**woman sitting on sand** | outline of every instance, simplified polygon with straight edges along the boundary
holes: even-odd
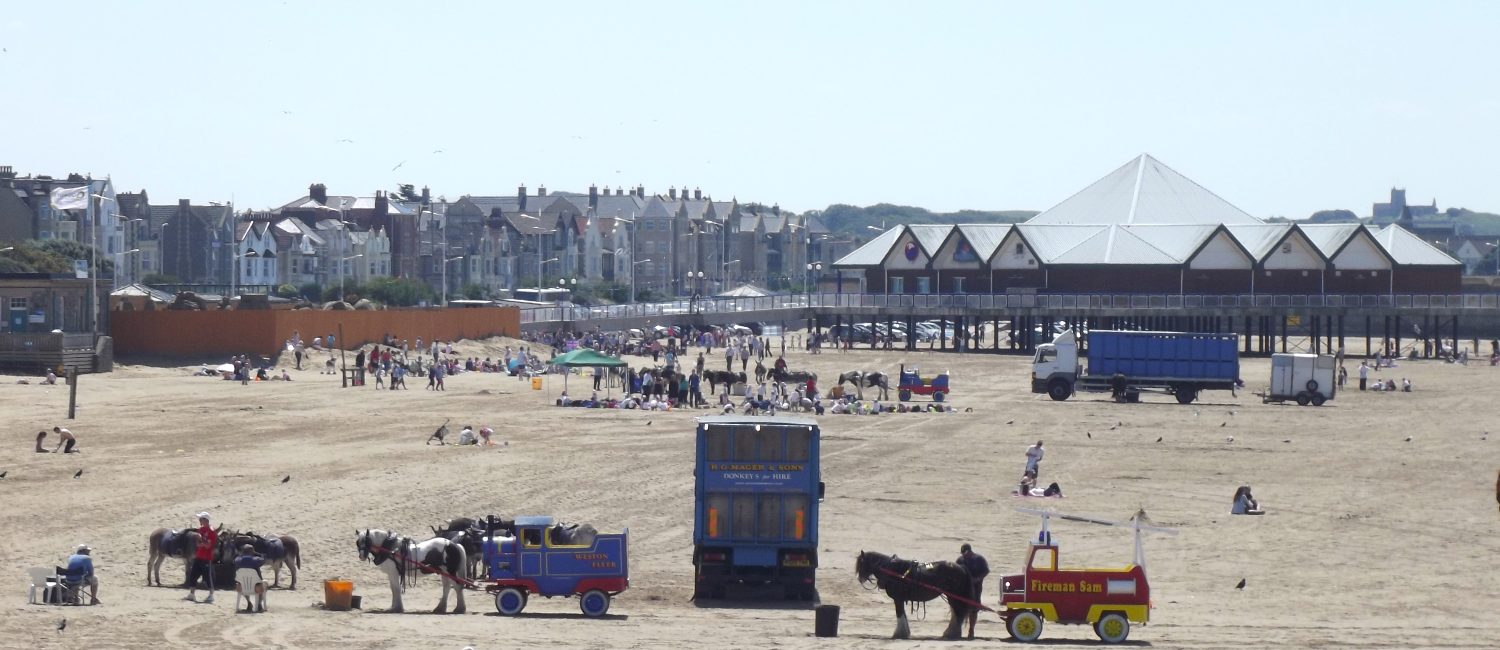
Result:
[[[1262,515],[1266,513],[1259,508],[1258,502],[1251,496],[1251,487],[1247,485],[1239,487],[1234,497],[1231,513],[1233,515]]]
[[[1013,492],[1013,496],[1028,497],[1062,497],[1061,489],[1058,483],[1054,482],[1044,489],[1036,487],[1036,483],[1037,475],[1035,470],[1027,470],[1021,480],[1017,490]]]

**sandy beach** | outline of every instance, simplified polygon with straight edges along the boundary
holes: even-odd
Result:
[[[461,373],[436,395],[413,377],[406,392],[340,389],[338,377],[292,370],[293,382],[240,383],[190,376],[201,360],[119,366],[112,374],[82,376],[77,420],[66,421],[67,387],[16,384],[17,376],[0,376],[3,566],[0,648],[562,648],[906,648],[939,645],[947,607],[936,603],[912,621],[913,640],[889,641],[895,622],[889,599],[856,583],[852,566],[859,550],[874,550],[927,560],[952,559],[970,541],[997,574],[1017,571],[1039,521],[1014,511],[1023,505],[1118,520],[1144,508],[1153,521],[1181,532],[1145,540],[1155,607],[1150,625],[1133,629],[1129,643],[1161,648],[1500,647],[1495,558],[1500,528],[1493,492],[1500,439],[1480,440],[1487,427],[1500,434],[1500,368],[1414,360],[1371,376],[1412,379],[1413,394],[1345,391],[1323,408],[1263,404],[1254,394],[1269,382],[1268,359],[1241,360],[1247,391],[1204,393],[1202,402],[1182,407],[1165,395],[1122,406],[1090,394],[1059,403],[1029,392],[1026,357],[865,351],[788,354],[792,369],[813,369],[825,389],[839,371],[920,365],[925,373],[952,371],[954,415],[822,416],[824,502],[818,586],[822,602],[843,607],[839,639],[814,638],[811,604],[692,603],[693,417],[709,411],[652,412],[550,407],[563,381],[553,377],[545,392],[500,374]],[[582,617],[576,600],[534,599],[520,618],[499,617],[491,598],[470,591],[467,615],[431,616],[440,583],[426,576],[406,592],[407,614],[380,614],[391,600],[383,572],[357,558],[355,529],[386,528],[418,537],[448,517],[487,514],[548,516],[630,534],[631,585],[601,621]],[[147,536],[155,527],[187,527],[200,509],[232,528],[294,535],[303,545],[297,590],[273,589],[266,615],[235,614],[229,590],[210,605],[182,602],[183,589],[146,587]],[[91,607],[26,606],[27,567],[61,564],[80,541],[93,545],[104,605]],[[1131,560],[1129,531],[1065,523],[1054,528],[1065,566],[1123,566]],[[1045,440],[1042,483],[1059,482],[1064,500],[1012,498],[1028,444]],[[464,424],[494,427],[496,447],[424,446],[428,433],[449,418],[454,434]],[[31,448],[36,431],[59,425],[77,434],[82,455],[35,454]],[[322,579],[353,579],[364,611],[322,611]],[[1269,515],[1229,517],[1230,497],[1249,483]],[[1098,645],[1087,627],[1047,626],[1044,643]],[[1011,643],[997,616],[982,614],[975,648]],[[462,356],[500,357],[507,341],[459,342]],[[168,586],[182,582],[183,564],[170,559],[161,570]],[[984,591],[987,605],[997,600],[993,576]],[[574,377],[572,395],[586,394],[587,381]]]

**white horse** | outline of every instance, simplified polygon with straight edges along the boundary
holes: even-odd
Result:
[[[388,531],[368,529],[362,533],[356,530],[356,545],[362,562],[368,558],[388,575],[392,596],[392,605],[387,611],[397,613],[404,612],[401,593],[407,583],[422,573],[432,574],[440,571],[448,573],[442,577],[443,594],[433,613],[447,613],[447,601],[450,588],[458,594],[454,614],[464,614],[466,609],[462,584],[449,576],[466,581],[467,558],[462,545],[440,537],[418,543],[407,537]]]

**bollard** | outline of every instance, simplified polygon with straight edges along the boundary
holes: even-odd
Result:
[[[840,607],[835,605],[820,605],[815,608],[815,637],[837,637],[840,611]]]

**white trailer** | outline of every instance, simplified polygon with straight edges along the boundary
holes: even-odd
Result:
[[[1280,402],[1291,400],[1302,406],[1308,405],[1321,406],[1327,401],[1335,398],[1337,369],[1335,356],[1329,355],[1280,353],[1272,355],[1271,386],[1264,396],[1263,402]]]

